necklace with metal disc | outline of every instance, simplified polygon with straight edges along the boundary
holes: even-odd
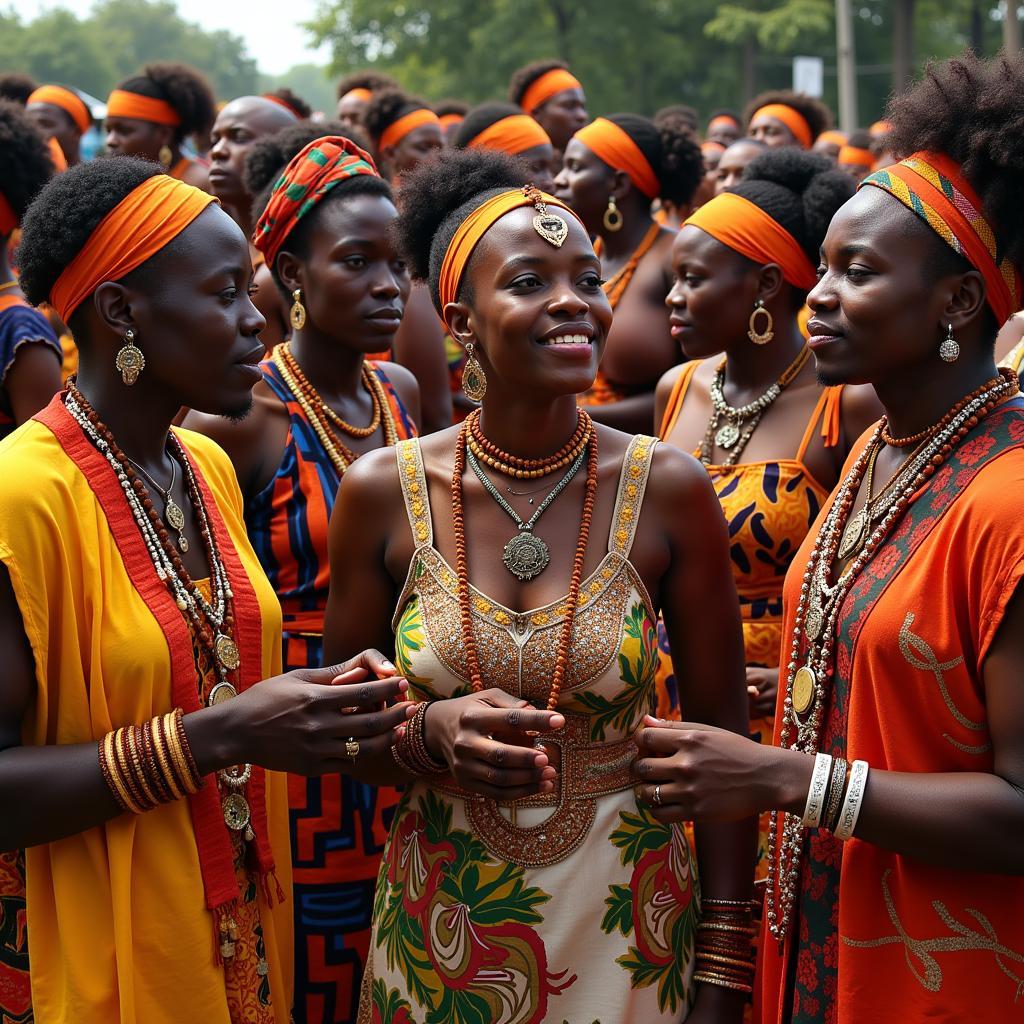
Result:
[[[217,658],[221,665],[230,672],[236,669],[240,666],[240,656],[238,647],[231,637],[225,634],[218,634],[215,641],[215,650]]]
[[[241,793],[234,792],[227,795],[222,802],[222,811],[225,823],[232,831],[242,831],[250,823],[251,813],[249,803]]]
[[[503,553],[503,562],[507,569],[520,580],[529,580],[540,574],[548,566],[550,559],[550,552],[545,542],[528,531],[523,530],[505,545]]]
[[[724,450],[731,449],[739,439],[741,432],[737,424],[732,422],[727,422],[718,430],[715,436],[716,443],[718,447]]]
[[[817,683],[816,675],[808,665],[804,665],[796,673],[793,679],[792,694],[792,702],[794,710],[798,716],[802,716],[812,707]]]

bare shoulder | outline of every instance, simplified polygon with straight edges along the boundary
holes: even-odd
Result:
[[[404,366],[398,363],[389,361],[377,361],[377,365],[394,387],[405,404],[410,405],[414,403],[418,406],[420,391],[418,380],[412,372]]]
[[[658,445],[653,457],[647,493],[656,501],[663,501],[674,507],[677,515],[683,509],[676,503],[694,501],[705,502],[709,496],[717,503],[713,486],[706,470],[696,458],[674,445],[662,443]]]

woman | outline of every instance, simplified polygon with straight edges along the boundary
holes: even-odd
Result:
[[[782,637],[782,586],[787,568],[836,482],[852,444],[880,412],[870,389],[821,388],[797,317],[810,287],[814,285],[817,253],[832,215],[853,194],[853,185],[824,158],[791,150],[766,153],[751,163],[737,188],[712,200],[689,219],[671,247],[675,284],[667,299],[672,332],[689,362],[668,372],[657,387],[656,417],[661,439],[699,457],[712,479],[730,532],[732,570],[740,597],[752,736],[771,743]],[[662,629],[658,716],[678,718],[680,712],[670,651]],[[765,878],[767,819],[761,829],[756,878]]]
[[[337,88],[337,99],[336,118],[348,128],[361,129],[366,109],[375,92],[398,88],[397,82],[388,75],[364,70],[352,73],[339,81]]]
[[[75,90],[58,85],[45,85],[38,88],[29,96],[26,108],[26,114],[46,140],[55,139],[67,166],[74,166],[80,162],[81,137],[89,130],[92,123],[92,114],[85,102]]]
[[[370,137],[378,163],[384,176],[394,184],[399,185],[398,179],[416,168],[419,164],[436,156],[443,146],[443,138],[439,119],[424,101],[396,89],[389,89],[374,94],[369,103],[363,117],[363,126]]]
[[[483,410],[461,426],[360,459],[343,482],[331,527],[332,582],[325,625],[325,659],[366,635],[392,647],[422,705],[390,756],[361,762],[366,777],[409,784],[390,832],[374,908],[374,935],[360,1009],[365,1019],[540,1020],[696,1020],[740,1021],[740,994],[713,982],[692,986],[693,941],[703,957],[707,932],[698,932],[691,854],[681,828],[657,829],[635,803],[628,781],[632,730],[652,701],[656,610],[647,594],[664,605],[670,633],[687,654],[686,691],[707,719],[741,732],[746,728],[735,595],[728,577],[725,532],[706,477],[688,456],[592,423],[574,400],[592,381],[612,318],[595,255],[582,223],[556,200],[522,184],[521,171],[498,154],[464,152],[421,170],[407,182],[399,237],[454,336],[469,349]],[[727,908],[748,923],[752,833],[747,822],[699,834],[705,921]],[[517,517],[544,516],[500,551],[513,529],[498,497]]]
[[[815,140],[832,125],[831,113],[822,102],[806,94],[789,90],[761,93],[748,105],[744,119],[747,126],[746,135],[764,142],[770,148],[793,147],[812,149]]]
[[[283,659],[286,670],[320,666],[323,646],[323,618],[329,584],[328,525],[340,481],[355,457],[415,435],[419,394],[414,377],[401,366],[365,360],[395,334],[412,284],[403,262],[396,256],[390,235],[396,213],[389,189],[366,154],[346,138],[326,136],[304,146],[260,199],[254,239],[293,315],[293,334],[261,366],[263,380],[255,386],[253,412],[241,422],[192,413],[185,424],[215,439],[228,453],[242,488],[248,536],[281,603],[284,617]],[[334,775],[323,778],[289,777],[296,947],[296,1021],[354,1022],[362,966],[366,957],[373,886],[398,793]]]
[[[820,133],[811,148],[813,152],[818,153],[826,157],[834,164],[838,161],[841,149],[847,145],[848,137],[845,132],[835,129],[829,129]]]
[[[455,99],[446,99],[434,104],[434,111],[438,116],[442,131],[445,146],[451,149],[456,132],[462,124],[470,108],[466,102]]]
[[[742,125],[737,114],[733,110],[720,108],[713,111],[710,116],[705,134],[705,138],[710,141],[715,141],[727,148],[737,141],[742,137]]]
[[[727,818],[767,809],[775,811],[755,1020],[811,1022],[1011,1020],[1018,1012],[1024,942],[1020,864],[1024,861],[1024,729],[1019,667],[1024,654],[1024,605],[1018,585],[1024,566],[1019,497],[1024,480],[1024,406],[1015,375],[997,372],[992,350],[998,328],[1021,303],[1024,225],[1018,193],[1024,140],[1004,127],[1019,115],[1024,60],[985,62],[968,55],[928,69],[921,83],[891,101],[892,143],[904,160],[871,176],[833,219],[823,244],[819,282],[809,294],[812,342],[819,375],[829,384],[870,380],[887,415],[854,450],[833,499],[808,535],[787,576],[785,665],[773,748],[713,730],[652,724],[640,739],[648,755],[636,765],[645,799],[660,785],[661,819]]]
[[[524,114],[519,107],[504,103],[486,103],[472,109],[456,131],[453,142],[455,149],[482,149],[505,153],[521,160],[528,177],[544,191],[552,191],[554,184],[550,168],[555,155],[550,137],[535,119]]]
[[[837,167],[850,175],[854,182],[858,183],[874,169],[875,158],[871,150],[871,137],[867,131],[858,131],[852,133],[847,144],[840,149],[836,163]]]
[[[629,113],[598,119],[575,135],[566,149],[563,167],[556,180],[557,195],[571,206],[597,241],[608,298],[617,316],[595,381],[579,401],[600,421],[630,431],[648,429],[652,421],[654,388],[663,373],[678,361],[678,348],[670,336],[664,314],[664,299],[671,286],[669,252],[675,232],[658,224],[651,215],[651,204],[656,198],[682,207],[691,201],[703,175],[701,151],[691,135],[667,126],[657,128],[650,120]]]
[[[134,156],[159,163],[168,175],[209,191],[207,167],[183,154],[182,145],[189,136],[207,137],[215,118],[215,104],[210,86],[199,72],[185,64],[159,63],[147,65],[141,74],[128,79],[114,89],[107,100],[106,147],[111,154]]]
[[[527,65],[514,72],[511,78],[508,100],[538,122],[548,135],[555,150],[554,173],[560,168],[562,156],[572,136],[587,124],[588,118],[584,89],[579,80],[573,76],[564,62],[545,60]]]
[[[47,318],[26,301],[11,263],[10,240],[32,199],[52,176],[54,170],[47,147],[25,113],[15,103],[0,101],[0,438],[5,437],[45,406],[60,387],[62,354],[61,346]]]
[[[764,142],[750,138],[741,138],[726,149],[720,156],[716,170],[715,189],[716,195],[733,188],[739,183],[748,164],[769,148]]]
[[[363,681],[395,670],[372,651],[348,666],[273,677],[280,663],[280,610],[247,540],[232,466],[217,446],[190,431],[168,431],[181,405],[224,416],[243,416],[251,404],[263,321],[246,294],[251,275],[246,239],[210,196],[132,158],[85,163],[51,181],[25,217],[19,257],[26,296],[37,303],[46,297],[80,342],[79,380],[0,445],[0,644],[5,664],[5,699],[0,722],[0,812],[2,849],[27,848],[27,923],[35,1021],[107,1024],[113,1020],[287,1024],[291,1000],[291,906],[284,771],[318,774],[351,769],[354,756],[388,749],[393,728],[407,717],[405,702],[383,712],[383,702],[402,696],[401,680]]]

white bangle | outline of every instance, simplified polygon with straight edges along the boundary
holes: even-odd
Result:
[[[869,772],[869,766],[866,761],[856,760],[851,766],[849,780],[845,799],[837,826],[833,834],[838,839],[845,842],[851,838],[856,827],[866,788],[866,784]]]
[[[802,823],[805,827],[812,828],[818,827],[824,807],[824,802],[833,765],[833,757],[819,752],[815,757],[815,763],[803,816]]]

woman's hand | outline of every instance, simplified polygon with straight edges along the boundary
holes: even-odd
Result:
[[[301,669],[262,681],[233,699],[211,710],[231,717],[224,728],[233,746],[233,761],[254,763],[269,769],[308,775],[350,771],[355,761],[345,753],[348,740],[359,743],[359,758],[387,754],[394,741],[396,729],[410,718],[416,706],[404,699],[409,683],[395,676],[395,667],[376,651],[366,651],[343,664],[317,669]],[[387,678],[372,679],[377,674]]]
[[[811,755],[761,744],[726,730],[695,723],[667,722],[648,716],[637,735],[639,756],[634,765],[638,797],[651,807],[653,817],[664,823],[679,821],[730,821],[746,818],[772,808],[802,813],[815,761]]]
[[[771,717],[775,714],[779,680],[779,668],[771,669],[753,666],[746,666],[746,679],[749,702],[749,714],[751,719]]]
[[[456,782],[464,789],[496,800],[507,801],[553,791],[556,774],[545,753],[534,746],[536,734],[561,729],[566,721],[560,713],[536,710],[527,702],[495,688],[462,697],[440,700],[431,704],[425,720],[425,740],[432,756],[447,763]]]

